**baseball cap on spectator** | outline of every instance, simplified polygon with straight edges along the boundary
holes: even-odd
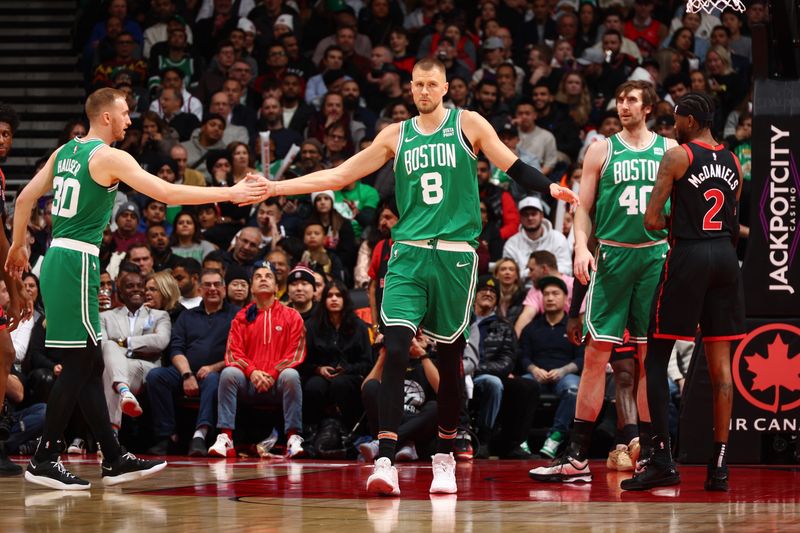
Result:
[[[251,33],[256,34],[256,29],[255,24],[250,20],[243,17],[238,20],[237,28],[240,29],[246,33]]]
[[[291,285],[294,281],[305,281],[309,283],[313,286],[315,285],[315,278],[312,270],[304,265],[298,265],[293,269],[291,270],[288,276],[287,285]]]
[[[326,87],[330,87],[333,83],[342,78],[347,79],[352,79],[346,75],[344,71],[340,69],[336,69],[334,70],[328,70],[322,74],[323,82],[325,83]]]
[[[115,216],[116,221],[122,213],[128,212],[132,212],[136,216],[137,220],[141,220],[141,218],[138,206],[132,201],[127,201],[121,205],[117,212]]]
[[[155,155],[151,162],[148,166],[148,171],[156,175],[160,169],[165,165],[169,166],[172,171],[177,175],[178,171],[178,165],[176,161],[170,157],[159,154]]]
[[[225,118],[221,115],[217,113],[209,113],[205,114],[203,119],[200,125],[204,125],[211,120],[215,119],[220,121],[224,124],[226,124],[227,123]]]
[[[172,22],[174,21],[179,23],[185,27],[187,26],[187,23],[184,17],[180,15],[176,14],[175,14],[170,17],[169,21]]]
[[[231,155],[229,151],[225,149],[215,149],[207,151],[206,161],[206,165],[210,172],[213,168],[220,159],[225,159],[232,164],[232,159]]]
[[[654,79],[651,73],[646,69],[640,66],[632,72],[627,81],[644,81],[650,83],[655,86],[656,84]]]
[[[490,37],[484,42],[483,46],[483,50],[505,49],[503,41],[500,37],[494,37]]]
[[[294,31],[292,15],[288,14],[282,14],[278,16],[273,25],[273,27],[280,25],[286,26],[290,31]]]
[[[604,62],[604,53],[602,50],[591,47],[586,49],[585,49],[581,55],[577,60],[577,64],[584,66],[588,66],[592,64],[600,64]]]
[[[504,137],[509,138],[518,137],[518,129],[514,124],[510,122],[505,122],[499,129],[498,127],[497,133],[500,138]]]
[[[333,190],[322,190],[324,191],[319,191],[311,193],[311,200],[312,206],[315,202],[316,198],[320,196],[321,195],[326,195],[330,197],[332,202],[335,202],[335,195]]]
[[[302,145],[309,145],[309,144],[313,146],[321,153],[323,152],[323,146],[321,142],[317,139],[315,138],[309,138],[305,140],[304,140],[301,146],[302,148]]]
[[[520,201],[518,205],[518,211],[521,212],[527,208],[533,208],[538,210],[544,212],[544,207],[542,201],[539,197],[535,196],[527,196]]]
[[[246,269],[235,263],[231,263],[231,264],[227,266],[225,273],[225,282],[228,286],[232,281],[237,280],[243,280],[249,283],[250,281],[250,277]]]
[[[479,278],[477,285],[476,292],[486,289],[489,289],[493,291],[495,295],[495,297],[499,299],[500,294],[499,281],[491,275],[484,275]]]
[[[559,277],[553,276],[544,276],[538,280],[537,284],[537,288],[541,291],[543,291],[545,287],[552,285],[557,285],[566,295],[568,292],[567,286],[564,280]]]
[[[555,10],[556,14],[564,8],[566,8],[574,12],[578,12],[578,0],[560,0],[556,3]]]
[[[664,126],[675,126],[675,120],[673,115],[663,115],[656,118],[655,127]]]
[[[326,6],[328,11],[334,13],[345,11],[353,11],[353,9],[347,4],[345,0],[326,0]]]

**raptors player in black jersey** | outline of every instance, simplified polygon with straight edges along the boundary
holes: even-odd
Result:
[[[22,320],[30,318],[32,310],[30,300],[19,282],[2,269],[0,278],[5,281],[11,300],[6,315],[0,308],[0,476],[7,476],[21,474],[23,469],[9,460],[6,454],[3,442],[8,438],[12,423],[5,402],[5,398],[8,375],[15,358],[15,353],[10,333]],[[14,134],[19,125],[18,115],[12,107],[0,101],[0,163],[4,163],[11,149]],[[5,205],[5,177],[0,167],[0,260],[5,260],[9,247],[5,231],[6,210]]]
[[[714,452],[708,467],[705,490],[728,490],[728,471],[725,459],[732,405],[731,356],[731,341],[743,338],[745,333],[743,285],[735,247],[739,229],[737,211],[742,182],[741,168],[735,155],[716,142],[709,129],[714,115],[714,102],[703,93],[691,93],[681,98],[674,109],[676,134],[680,146],[668,150],[660,164],[656,182],[645,215],[645,224],[648,229],[669,228],[670,251],[665,262],[651,312],[646,369],[653,434],[653,453],[641,461],[633,478],[623,481],[621,487],[625,490],[641,490],[680,483],[680,477],[671,456],[668,429],[668,396],[667,369],[674,342],[681,339],[694,340],[699,323],[713,388]],[[671,197],[671,216],[665,216],[664,206]]]

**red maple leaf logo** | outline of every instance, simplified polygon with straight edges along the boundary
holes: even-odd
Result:
[[[775,340],[768,347],[768,357],[764,357],[757,353],[751,356],[744,356],[749,371],[756,375],[753,380],[752,391],[764,391],[771,387],[775,387],[775,399],[771,410],[777,413],[780,405],[780,388],[782,387],[790,391],[800,391],[800,357],[788,357],[788,345],[782,341],[780,334],[776,334]]]

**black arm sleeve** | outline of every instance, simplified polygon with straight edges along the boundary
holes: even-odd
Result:
[[[569,318],[577,318],[580,314],[580,309],[586,294],[588,291],[588,284],[584,285],[577,280],[577,277],[573,284],[572,297],[570,305]]]
[[[549,188],[552,183],[548,178],[537,169],[517,159],[506,172],[514,181],[528,191],[534,191],[549,194]]]

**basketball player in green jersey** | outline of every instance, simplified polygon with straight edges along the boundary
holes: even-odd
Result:
[[[397,472],[393,464],[398,428],[403,409],[403,383],[411,342],[419,327],[436,342],[440,376],[437,453],[433,458],[434,479],[430,488],[431,493],[453,493],[457,491],[452,453],[458,420],[462,383],[461,361],[477,276],[476,246],[481,227],[475,155],[482,151],[493,163],[526,189],[548,192],[557,199],[573,202],[579,200],[572,191],[554,184],[537,170],[521,162],[499,139],[490,124],[477,113],[442,107],[442,100],[448,89],[444,67],[437,59],[425,58],[415,65],[412,76],[412,94],[420,116],[384,128],[370,146],[335,168],[319,171],[297,179],[268,183],[269,196],[304,194],[327,189],[338,189],[375,171],[394,157],[396,197],[400,216],[392,231],[393,243],[380,313],[388,356],[384,368],[379,399],[379,451],[374,470],[367,483],[367,491],[374,494],[399,495]]]
[[[102,477],[106,486],[142,478],[166,467],[166,461],[145,461],[122,451],[111,428],[102,384],[103,364],[98,304],[99,274],[98,254],[103,232],[110,219],[118,183],[122,180],[138,191],[166,203],[193,204],[228,201],[244,204],[257,200],[266,190],[264,178],[249,178],[230,188],[208,188],[170,184],[143,170],[132,156],[108,145],[124,138],[126,129],[131,123],[124,93],[113,89],[100,89],[87,98],[85,109],[91,125],[87,137],[73,139],[55,151],[44,166],[16,198],[13,242],[4,268],[17,279],[29,268],[28,255],[23,243],[32,207],[38,198],[53,188],[52,225],[52,244],[45,257],[41,273],[41,288],[48,320],[45,345],[50,350],[60,350],[57,359],[62,361],[62,371],[50,394],[42,440],[26,471],[25,478],[34,483],[59,490],[87,490],[91,484],[71,474],[60,462],[60,454],[63,449],[62,434],[76,404],[80,407],[103,452]]]
[[[529,474],[533,480],[548,482],[592,481],[587,458],[593,427],[603,403],[606,379],[605,371],[613,345],[622,344],[626,327],[630,334],[630,341],[636,343],[640,370],[637,394],[637,405],[640,421],[640,435],[647,435],[650,423],[644,366],[650,309],[668,248],[666,231],[647,231],[644,226],[644,213],[656,179],[659,163],[666,151],[678,143],[647,130],[645,121],[658,99],[651,83],[630,81],[618,86],[615,103],[624,130],[604,141],[592,143],[585,156],[580,191],[580,204],[574,218],[575,240],[574,276],[583,284],[589,283],[585,319],[585,333],[588,337],[576,408],[576,416],[566,452],[554,465],[532,469]],[[594,257],[586,245],[593,230],[589,213],[595,207],[595,234],[599,243]],[[649,439],[639,439],[643,446]]]

